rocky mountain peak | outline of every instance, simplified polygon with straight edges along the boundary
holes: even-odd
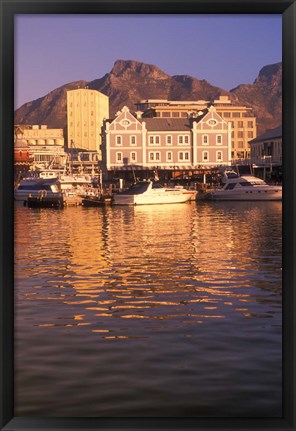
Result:
[[[262,68],[259,73],[258,77],[255,79],[254,84],[259,84],[270,85],[281,84],[282,76],[282,63],[275,63],[277,64],[268,65]]]
[[[212,85],[206,80],[200,80],[188,75],[180,75],[170,76],[154,65],[139,62],[135,60],[124,60],[120,59],[115,62],[111,71],[102,77],[90,82],[82,81],[69,83],[52,91],[42,98],[27,103],[15,111],[15,124],[45,124],[49,127],[58,128],[66,128],[67,120],[66,94],[68,90],[86,87],[99,91],[109,97],[110,111],[110,119],[114,116],[117,111],[126,105],[132,112],[135,107],[135,103],[143,99],[192,100],[215,100],[221,95],[226,95],[236,103],[251,107],[257,119],[257,130],[259,134],[270,128],[276,127],[282,122],[282,63],[264,66],[253,84],[242,84],[228,92]]]
[[[131,76],[132,75],[137,75],[140,77],[145,78],[147,77],[157,79],[166,79],[170,76],[160,70],[157,66],[143,63],[139,62],[135,60],[122,60],[120,59],[115,62],[110,74],[114,76],[122,78]]]

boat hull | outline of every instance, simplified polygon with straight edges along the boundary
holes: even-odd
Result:
[[[170,204],[185,203],[191,199],[191,194],[184,194],[181,192],[169,192],[165,191],[160,193],[158,192],[146,194],[136,195],[130,195],[122,193],[119,193],[113,196],[113,205],[149,205]]]
[[[273,189],[270,185],[268,188],[259,190],[252,188],[252,190],[234,191],[236,190],[219,190],[213,191],[208,193],[208,198],[212,200],[225,201],[282,201],[282,189],[280,188]]]

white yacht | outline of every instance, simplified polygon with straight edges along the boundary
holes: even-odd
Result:
[[[72,174],[61,174],[58,179],[59,182],[62,190],[71,189],[77,187],[90,187],[92,184],[92,179],[90,175],[88,174],[82,174],[74,173]]]
[[[191,194],[184,194],[181,189],[175,188],[168,188],[161,186],[161,185],[150,180],[145,181],[140,181],[133,184],[130,188],[125,191],[119,192],[113,195],[113,205],[141,205],[164,204],[183,203],[189,201],[191,198]]]
[[[213,200],[252,201],[264,200],[265,201],[282,200],[282,185],[269,185],[262,179],[249,175],[240,176],[235,171],[225,171],[223,175],[221,187],[215,188],[208,192],[206,197]]]

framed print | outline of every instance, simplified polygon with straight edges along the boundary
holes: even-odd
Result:
[[[295,1],[198,1],[41,1],[1,0],[1,300],[1,381],[0,412],[1,430],[120,429],[296,430],[295,411],[295,141]]]

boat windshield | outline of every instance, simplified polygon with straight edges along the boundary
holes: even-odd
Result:
[[[244,186],[250,186],[253,184],[247,181],[243,181],[239,183],[241,184],[239,185]]]
[[[132,195],[141,194],[145,192],[148,188],[149,184],[149,182],[142,181],[134,184],[127,190],[123,192],[122,193],[122,194],[129,195],[129,194]]]
[[[243,186],[248,186],[259,185],[263,185],[265,184],[264,181],[260,180],[256,181],[257,180],[253,181],[244,181],[240,182],[240,185]]]
[[[235,187],[237,183],[230,183],[226,185],[225,190],[233,190]]]
[[[237,173],[233,172],[227,172],[224,174],[228,177],[227,178],[231,179],[238,178],[239,176]]]

